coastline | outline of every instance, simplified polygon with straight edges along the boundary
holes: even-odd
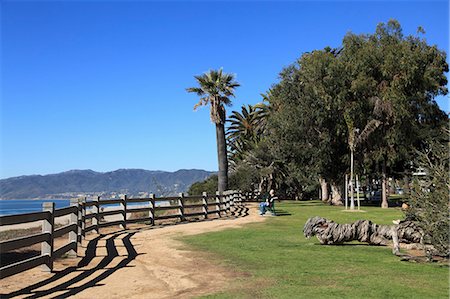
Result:
[[[15,198],[0,198],[0,201],[20,200],[28,200],[32,201],[39,200],[49,200],[54,201],[65,200],[69,200],[73,198],[73,197],[71,198],[23,198],[19,199]]]
[[[41,227],[43,222],[41,219],[40,221],[36,221],[32,222],[10,225],[0,226],[0,232],[3,232],[11,230],[26,229]],[[59,217],[55,218],[55,224],[61,225],[65,225],[69,224],[70,215],[66,215]],[[105,221],[114,221],[121,220],[122,215],[118,214],[114,215],[109,215],[104,217]],[[105,207],[104,210],[105,211],[119,210],[119,208],[117,207]],[[133,208],[145,207],[145,205],[137,205],[132,207],[135,207]],[[90,212],[88,209],[86,212],[88,215]]]

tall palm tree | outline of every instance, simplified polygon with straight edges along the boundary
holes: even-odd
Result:
[[[254,112],[255,112],[254,106],[249,105],[240,107],[242,112],[232,111],[228,121],[229,125],[226,134],[229,152],[228,158],[230,163],[230,167],[234,170],[237,162],[243,159],[244,154],[256,143],[259,136],[256,127],[257,125]]]
[[[200,101],[194,106],[194,110],[201,106],[210,105],[210,114],[211,120],[216,126],[216,134],[219,172],[218,173],[218,191],[222,192],[226,190],[228,186],[228,169],[227,150],[225,136],[225,130],[224,126],[226,119],[226,113],[224,105],[230,106],[231,102],[230,97],[234,97],[234,90],[241,85],[235,81],[235,76],[232,74],[223,73],[222,69],[217,70],[211,70],[199,76],[194,76],[199,86],[185,89],[189,92],[195,93],[200,97]]]

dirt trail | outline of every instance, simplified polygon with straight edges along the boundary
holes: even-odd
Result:
[[[65,298],[71,296],[75,298],[128,298],[187,298],[222,291],[224,286],[237,274],[203,257],[200,253],[186,250],[181,242],[175,239],[182,235],[191,235],[239,227],[247,223],[263,221],[264,217],[258,215],[256,205],[251,204],[240,210],[240,217],[190,223],[162,227],[148,228],[138,228],[101,235],[92,234],[83,245],[87,247],[84,257],[76,259],[60,259],[55,264],[55,273],[45,273],[36,268],[0,281],[0,288],[1,298]]]

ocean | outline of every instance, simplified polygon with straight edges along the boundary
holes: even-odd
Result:
[[[66,199],[47,199],[41,200],[19,199],[13,199],[11,200],[0,200],[0,216],[7,215],[19,214],[42,211],[42,206],[44,202],[55,202],[55,209],[67,207],[70,205],[70,200]]]
[[[71,204],[69,199],[45,199],[41,200],[21,199],[13,199],[11,200],[0,200],[0,216],[8,215],[19,214],[42,211],[42,204],[45,202],[55,202],[55,208],[57,209],[67,207]],[[128,206],[147,206],[149,203],[128,203]],[[168,202],[162,201],[157,201],[156,204],[157,206],[170,204]],[[101,207],[118,207],[119,204],[105,204]]]

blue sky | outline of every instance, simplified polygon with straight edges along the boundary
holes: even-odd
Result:
[[[337,47],[347,32],[373,33],[377,24],[395,18],[399,20],[406,34],[415,34],[418,25],[425,27],[427,41],[448,52],[449,42],[449,1],[374,1],[355,1],[225,2],[83,1],[4,1],[0,3],[1,16],[1,178],[21,175],[54,173],[72,169],[92,169],[98,171],[108,171],[120,168],[139,168],[172,171],[183,168],[217,169],[215,133],[207,107],[193,113],[196,96],[185,92],[185,88],[196,85],[193,76],[214,68],[223,67],[224,71],[237,74],[237,79],[242,85],[237,91],[232,109],[237,110],[244,104],[253,104],[260,101],[260,95],[276,82],[281,69],[296,60],[302,53],[327,46]],[[441,108],[449,112],[448,97],[438,99]]]

